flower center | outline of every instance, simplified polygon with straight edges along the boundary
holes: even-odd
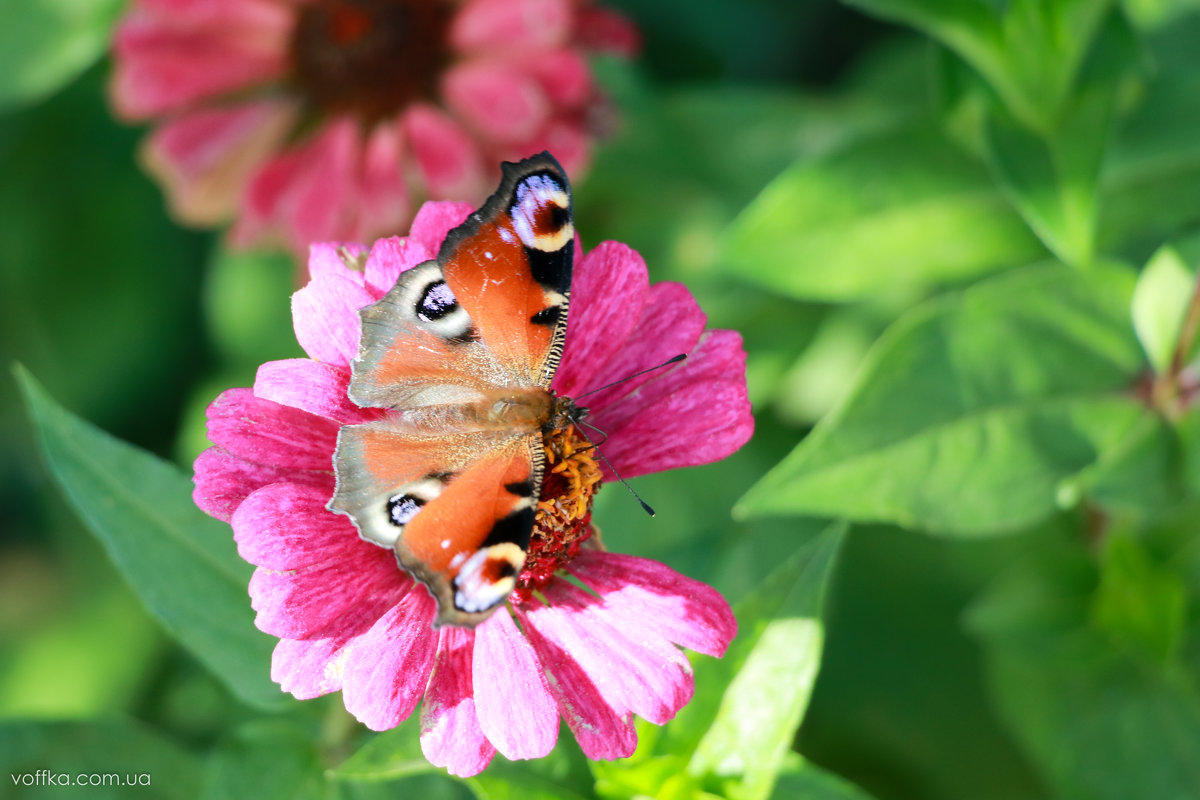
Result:
[[[313,0],[300,8],[290,44],[294,80],[303,95],[316,110],[333,113],[352,112],[369,124],[383,120],[414,101],[435,98],[438,78],[449,61],[448,31],[455,7],[441,0]]]
[[[511,597],[512,602],[519,603],[528,600],[532,593],[547,586],[557,572],[578,554],[580,546],[592,535],[591,519],[592,499],[601,486],[602,476],[590,444],[571,426],[544,434],[543,445],[547,461],[534,527],[524,566]]]

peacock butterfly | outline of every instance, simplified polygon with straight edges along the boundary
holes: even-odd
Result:
[[[388,409],[378,420],[341,428],[334,457],[336,490],[327,508],[349,516],[365,540],[394,549],[400,565],[430,589],[438,604],[437,624],[472,626],[485,619],[514,589],[529,545],[546,462],[541,437],[579,421],[587,411],[550,390],[565,339],[575,242],[570,187],[563,169],[549,153],[542,153],[517,163],[503,163],[501,185],[483,206],[447,235],[436,258],[404,271],[385,297],[361,310],[362,333],[347,395],[359,406]]]

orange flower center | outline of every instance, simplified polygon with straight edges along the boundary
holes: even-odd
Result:
[[[580,546],[592,535],[591,516],[593,497],[601,487],[602,475],[591,447],[572,425],[543,435],[543,444],[547,463],[533,531],[524,567],[511,597],[514,604],[528,600],[533,592],[543,589],[553,578],[556,572],[578,554]]]
[[[448,33],[455,6],[442,0],[314,0],[300,7],[291,41],[292,76],[297,88],[316,112],[354,114],[370,125],[389,117],[412,102],[435,99],[438,79],[450,60]]]

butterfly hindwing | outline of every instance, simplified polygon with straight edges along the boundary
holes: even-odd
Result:
[[[400,564],[429,587],[439,603],[439,624],[475,624],[511,592],[529,542],[545,459],[539,435],[518,436],[477,433],[440,436],[414,435],[386,419],[343,428],[339,434],[337,462],[339,481],[329,509],[351,515],[364,539],[395,550]]]
[[[569,184],[558,162],[545,153],[515,164],[504,164],[501,186],[478,211],[449,233],[436,258],[404,272],[383,299],[361,310],[362,332],[358,357],[353,361],[349,397],[360,406],[388,409],[382,419],[341,429],[335,456],[336,490],[328,508],[350,516],[364,539],[395,550],[400,565],[428,586],[440,606],[437,624],[475,625],[512,592],[530,540],[545,462],[540,433],[549,420],[554,399],[549,390],[565,336],[575,241]]]

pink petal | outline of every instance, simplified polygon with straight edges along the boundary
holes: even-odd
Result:
[[[585,47],[629,58],[636,56],[641,48],[641,36],[637,29],[623,14],[607,7],[590,4],[579,10],[576,24],[577,40]]]
[[[432,257],[438,253],[442,244],[450,230],[463,223],[474,209],[471,204],[463,202],[427,202],[420,208],[413,221],[408,240],[417,242],[425,247]]]
[[[687,361],[666,370],[631,393],[612,402],[593,416],[592,423],[609,435],[605,448],[606,456],[624,477],[707,463],[723,458],[740,448],[753,435],[754,423],[746,392],[744,352],[739,335],[732,331],[715,330],[707,333]]]
[[[249,582],[251,605],[258,612],[255,623],[261,631],[283,638],[349,638],[367,629],[396,602],[398,594],[412,585],[411,579],[398,568],[393,553],[356,538],[343,554],[331,560],[307,567],[285,571],[258,568]]]
[[[350,267],[345,263],[344,256],[352,258],[366,255],[369,248],[361,244],[350,242],[316,242],[309,245],[307,266],[310,278],[314,278],[318,275],[344,277],[362,285],[365,281],[363,273]]]
[[[476,200],[485,193],[485,184],[482,157],[473,139],[451,118],[429,105],[419,104],[409,109],[403,117],[402,128],[410,145],[429,196],[435,199],[462,200]]]
[[[233,214],[252,172],[280,142],[293,122],[293,109],[287,104],[275,101],[265,101],[236,106],[205,109],[188,112],[159,126],[146,141],[142,154],[147,168],[165,188],[172,212],[185,223],[211,225],[225,220]]]
[[[544,151],[551,152],[574,181],[582,176],[590,163],[591,137],[581,122],[570,117],[549,120],[529,139],[504,143],[493,143],[491,150],[500,160],[517,161]]]
[[[668,640],[697,652],[721,657],[737,631],[737,622],[727,602],[715,589],[678,573],[663,564],[634,556],[583,549],[569,568],[587,585],[601,595],[603,604],[618,616],[638,620]]]
[[[259,367],[253,390],[256,397],[307,411],[344,424],[354,424],[369,421],[378,417],[377,412],[356,406],[346,395],[351,372],[344,367],[307,359],[290,359],[265,363]]]
[[[181,30],[196,29],[236,31],[241,36],[259,38],[268,36],[283,37],[289,34],[294,20],[294,13],[283,4],[269,0],[138,0],[132,5],[137,12],[144,12],[162,26]]]
[[[574,49],[564,47],[540,51],[515,63],[520,69],[536,80],[555,108],[581,108],[593,97],[594,87],[588,63],[581,53]]]
[[[434,257],[435,251],[431,251],[413,236],[407,238],[393,237],[377,240],[372,247],[367,261],[365,274],[367,283],[371,290],[381,296],[391,289],[402,272]],[[425,209],[434,204],[427,204],[418,215],[418,220]]]
[[[415,587],[366,633],[354,640],[347,648],[343,684],[343,696],[346,709],[371,730],[386,730],[394,727],[411,714],[426,687],[437,646],[438,637],[431,625],[437,611],[435,603],[424,587]]]
[[[453,47],[460,51],[491,50],[514,50],[523,52],[564,42],[568,39],[572,18],[572,10],[567,0],[469,0],[454,21],[450,36]]]
[[[249,389],[229,389],[217,397],[208,408],[208,434],[211,441],[231,454],[258,464],[303,470],[332,470],[332,456],[339,426],[331,420],[300,410],[255,397]]]
[[[704,331],[707,319],[686,287],[677,283],[658,283],[649,288],[636,325],[615,356],[594,373],[587,388],[591,389],[626,378],[641,370],[656,366],[679,354],[691,354]],[[598,413],[625,396],[635,392],[639,387],[681,367],[677,366],[668,370],[659,370],[628,380],[588,398],[588,407]]]
[[[562,648],[590,677],[610,706],[619,713],[629,711],[657,724],[666,723],[692,697],[693,687],[690,665],[680,650],[634,618],[617,614],[580,589],[564,581],[556,581],[545,590],[548,606],[530,613],[539,632]]]
[[[402,172],[402,137],[395,123],[377,125],[367,141],[363,154],[361,204],[356,237],[369,240],[380,236],[398,234],[411,216],[411,202]]]
[[[349,555],[361,544],[357,531],[348,517],[331,512],[325,508],[331,496],[320,490],[295,484],[281,483],[261,488],[249,496],[238,508],[232,518],[232,526],[239,553],[249,563],[272,570],[292,570],[319,564]]]
[[[449,626],[441,629],[437,653],[424,697],[421,718],[421,748],[427,759],[436,766],[446,768],[450,774],[466,777],[478,774],[489,764],[496,751],[482,732],[475,710],[472,685],[472,655],[474,636],[472,630]]]
[[[481,728],[497,750],[512,760],[544,757],[554,748],[558,733],[558,712],[537,657],[531,645],[520,633],[507,610],[501,608],[476,629],[474,660],[475,705]]]
[[[342,367],[348,367],[358,352],[361,325],[358,310],[374,302],[376,298],[363,286],[348,277],[317,275],[306,286],[295,293],[292,299],[293,322],[298,342],[308,355],[315,360]]]
[[[592,677],[575,661],[574,654],[542,631],[543,626],[553,629],[557,627],[554,621],[545,619],[544,614],[551,611],[539,603],[525,603],[518,611],[524,630],[549,677],[548,685],[559,706],[559,711],[587,757],[594,760],[623,758],[632,755],[637,746],[637,738],[630,714],[614,709],[605,698]]]
[[[601,384],[592,379],[622,347],[641,315],[649,285],[645,263],[637,252],[620,243],[608,241],[602,243],[576,264],[570,301],[568,329],[561,362],[553,381],[554,390],[569,397],[576,397],[588,389]]]
[[[501,142],[514,142],[526,140],[541,128],[547,119],[550,111],[548,100],[537,82],[515,69],[500,66],[490,61],[460,63],[443,77],[442,92],[448,105],[468,125],[491,139]]]
[[[353,224],[361,199],[359,167],[362,156],[357,124],[349,118],[342,118],[331,122],[309,140],[268,161],[251,180],[245,198],[243,212],[234,231],[235,242],[246,245],[268,235],[280,237],[302,253],[314,241],[353,239]]]
[[[285,57],[282,42],[270,41],[252,42],[219,32],[171,30],[144,15],[132,14],[119,26],[114,37],[115,67],[112,86],[113,102],[119,114],[130,119],[140,119],[183,108],[197,101],[231,91],[272,81],[284,73]]]
[[[301,700],[310,699],[340,690],[342,685],[342,657],[347,642],[336,639],[292,640],[294,639],[279,639],[272,656],[271,679],[280,685],[282,690]]]
[[[194,465],[194,501],[201,510],[222,521],[229,522],[236,509],[251,493],[264,486],[283,481],[316,487],[332,495],[334,488],[333,473],[301,470],[259,464],[242,459],[218,447],[212,447],[200,454]]]

